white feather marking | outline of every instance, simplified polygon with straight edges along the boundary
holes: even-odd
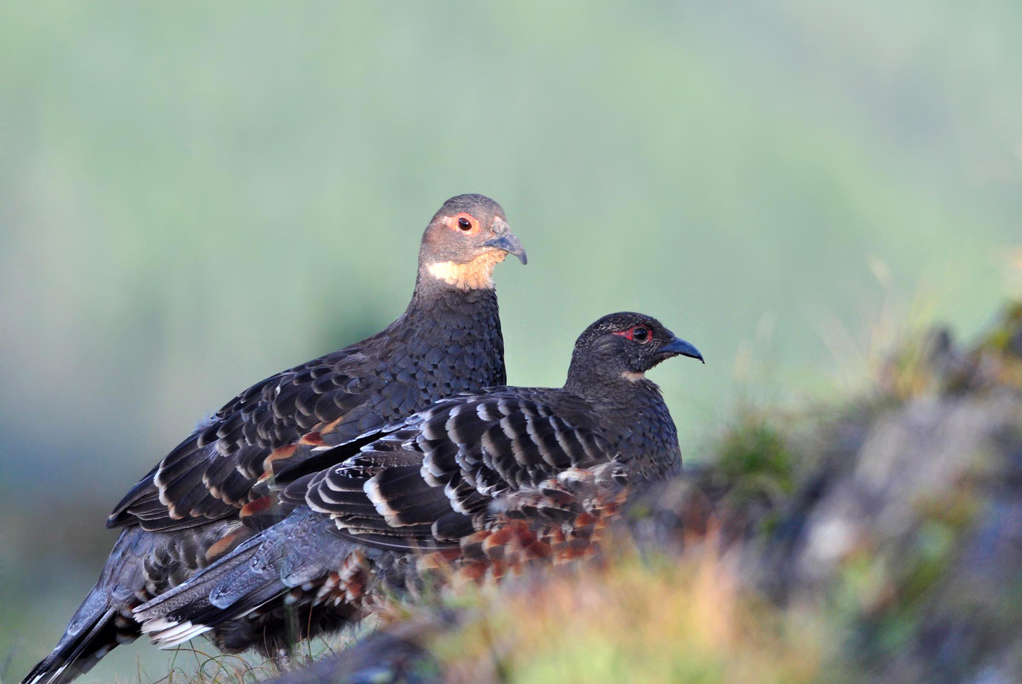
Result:
[[[468,514],[463,508],[459,494],[456,490],[456,487],[452,486],[452,483],[447,483],[444,488],[445,495],[449,500],[454,511],[459,513]]]
[[[208,626],[198,625],[192,627],[191,631],[180,635],[172,640],[166,641],[158,641],[158,647],[162,650],[167,650],[178,646],[211,630]]]
[[[335,485],[329,476],[321,478],[317,478],[318,481],[314,481],[310,482],[310,488],[313,486],[317,486],[325,481],[325,483],[328,489],[335,492],[342,492],[346,490]],[[347,477],[344,466],[339,466],[333,470],[333,473],[341,477]]]
[[[509,417],[505,417],[500,420],[500,425],[506,437],[512,441],[516,440],[517,436],[513,428]]]
[[[592,474],[590,471],[579,468],[571,468],[561,472],[557,476],[557,481],[562,483],[579,482],[587,481],[592,479]]]
[[[145,634],[156,631],[161,631],[176,626],[179,622],[165,618],[158,618],[142,623],[141,632]]]
[[[161,649],[169,649],[177,646],[212,629],[211,627],[204,625],[195,625],[189,621],[179,622],[165,618],[158,618],[145,623],[142,627],[142,632],[148,634],[153,642]]]
[[[444,483],[437,478],[439,474],[434,474],[429,461],[424,460],[422,465],[420,468],[420,475],[427,484],[433,487],[440,486]]]
[[[334,505],[340,504],[341,501],[330,496],[328,492],[326,492],[322,489],[319,489],[318,494],[324,503]],[[307,499],[306,504],[311,508],[319,512],[330,513],[333,511],[323,509],[315,503],[310,503]]]
[[[535,418],[536,416],[529,414],[527,418],[526,426],[526,430],[533,443],[538,447],[542,447],[541,441],[537,435],[536,431]]]
[[[54,672],[52,674],[48,673],[43,673],[30,680],[29,684],[37,684],[45,677],[49,678],[52,681],[58,680],[60,675],[65,671],[69,663],[64,663]]]
[[[375,476],[367,480],[363,488],[367,496],[373,504],[378,513],[384,517],[388,524],[393,525],[400,525],[397,517],[399,513],[389,506],[385,498],[383,497],[379,487],[378,476]]]
[[[572,452],[562,430],[563,422],[553,416],[552,416],[547,419],[554,430],[556,440],[567,457],[571,460],[572,456]]]
[[[456,444],[461,445],[460,437],[455,430],[455,426],[454,422],[457,415],[453,410],[445,423],[444,428],[446,434]],[[460,406],[456,408],[460,408]]]
[[[439,426],[435,423],[431,422],[425,422],[420,428],[421,433],[427,440],[435,440],[440,439],[444,436],[441,430],[443,426]]]
[[[528,417],[535,417],[539,415],[537,410],[536,405],[531,402],[523,401],[519,401],[519,411],[523,413]]]
[[[479,419],[486,422],[492,422],[498,420],[499,416],[493,415],[490,410],[491,406],[485,402],[481,402],[476,405],[476,414]]]

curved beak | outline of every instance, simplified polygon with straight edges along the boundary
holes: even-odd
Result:
[[[504,251],[517,257],[523,265],[527,263],[527,258],[526,253],[519,239],[509,230],[506,230],[497,236],[483,243],[483,246],[499,249]]]
[[[657,354],[664,355],[664,359],[679,355],[697,359],[705,364],[703,357],[696,347],[688,342],[676,337],[674,337],[670,342],[659,349]]]

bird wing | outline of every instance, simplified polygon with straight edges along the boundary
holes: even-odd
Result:
[[[551,480],[565,473],[607,463],[614,454],[583,400],[559,390],[516,389],[472,394],[441,402],[396,426],[339,464],[296,480],[283,491],[282,500],[295,504],[305,503],[317,512],[329,514],[340,530],[366,543],[391,548],[428,548],[450,544],[482,527],[492,512],[511,501],[536,508],[553,503],[537,495],[549,489]]]
[[[139,523],[146,529],[165,531],[187,528],[215,520],[261,509],[274,502],[267,498],[269,476],[311,456],[317,446],[342,444],[385,424],[393,417],[385,406],[408,413],[414,409],[420,393],[402,359],[378,354],[375,345],[386,346],[385,331],[379,336],[267,378],[238,395],[167,455],[123,498],[108,518],[108,527]]]

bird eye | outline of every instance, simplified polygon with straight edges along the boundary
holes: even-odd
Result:
[[[473,234],[478,231],[480,225],[478,220],[468,212],[461,212],[455,215],[445,218],[444,223],[447,227],[453,230],[456,229],[467,234]]]
[[[647,326],[639,325],[620,332],[615,332],[611,334],[623,337],[628,340],[636,342],[640,344],[647,344],[652,338],[652,334],[650,330]]]

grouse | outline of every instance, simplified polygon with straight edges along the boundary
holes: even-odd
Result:
[[[211,630],[215,645],[228,652],[256,648],[270,656],[286,651],[289,637],[307,637],[385,610],[390,596],[415,596],[430,575],[471,582],[519,572],[531,561],[561,562],[592,552],[599,531],[634,492],[680,471],[682,461],[675,424],[658,388],[644,372],[677,354],[703,360],[696,347],[676,337],[652,317],[635,313],[616,313],[594,322],[577,340],[564,388],[493,387],[443,400],[364,439],[337,446],[317,446],[312,451],[331,454],[336,465],[296,478],[283,489],[282,500],[297,507],[286,519],[256,535],[192,579],[137,609],[135,617],[154,641],[168,648]]]
[[[351,442],[366,433],[402,419],[446,396],[506,382],[502,337],[492,271],[510,253],[526,263],[525,250],[509,228],[501,205],[483,195],[471,194],[450,198],[433,217],[422,238],[414,294],[405,312],[382,332],[355,344],[263,380],[238,395],[164,457],[118,504],[107,521],[107,527],[126,527],[106,562],[100,579],[71,620],[56,649],[27,675],[23,684],[64,683],[89,669],[114,646],[134,640],[140,633],[131,609],[176,585],[279,517],[279,508],[270,484],[275,474],[313,458],[316,471],[331,463],[322,448]]]

